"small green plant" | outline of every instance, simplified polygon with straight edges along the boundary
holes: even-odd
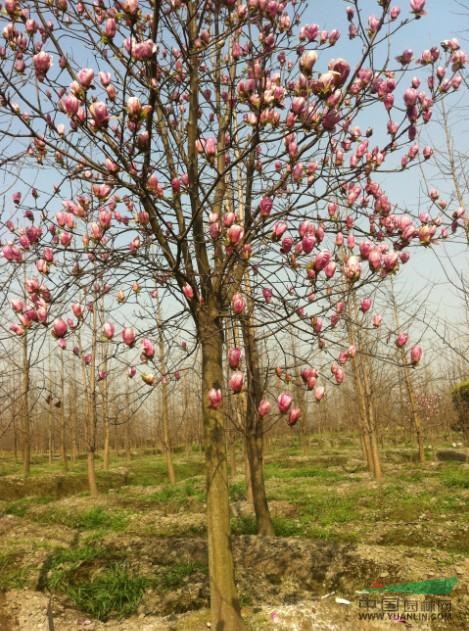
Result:
[[[84,612],[104,621],[111,616],[121,618],[131,615],[136,611],[146,588],[151,585],[151,581],[145,577],[135,576],[129,569],[125,561],[117,558],[115,553],[98,548],[96,541],[96,545],[90,543],[82,547],[57,551],[49,558],[47,578],[44,587],[50,590],[59,592],[67,596]]]
[[[188,562],[184,563],[180,563],[169,567],[158,581],[160,587],[166,590],[170,590],[179,588],[185,583],[185,579],[197,571],[200,571],[206,574],[208,570],[206,565],[199,562]]]
[[[238,482],[236,483],[231,483],[229,486],[229,495],[231,501],[241,501],[246,499],[246,486],[245,482]]]
[[[27,568],[19,566],[19,558],[18,554],[13,553],[8,553],[0,554],[0,592],[12,589],[20,589],[25,587],[27,580],[28,573]]]
[[[469,473],[466,469],[452,467],[444,470],[441,476],[441,480],[444,485],[451,488],[460,488],[465,489],[469,488]]]
[[[108,511],[100,506],[98,506],[81,513],[79,512],[74,514],[69,511],[57,508],[52,509],[31,515],[32,518],[41,523],[58,524],[62,524],[74,529],[85,530],[94,530],[96,529],[114,531],[121,531],[128,525],[128,517],[125,513],[118,511]]]
[[[253,535],[257,534],[256,520],[254,515],[242,515],[231,520],[231,525],[233,535]]]

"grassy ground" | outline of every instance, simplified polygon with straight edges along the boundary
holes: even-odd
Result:
[[[108,489],[99,499],[91,500],[84,491],[61,498],[41,494],[41,480],[47,475],[61,472],[61,463],[48,464],[39,458],[33,463],[31,479],[37,480],[38,493],[22,498],[0,500],[0,590],[31,588],[50,591],[82,611],[98,619],[123,618],[139,611],[147,594],[166,595],[161,611],[181,611],[203,605],[206,598],[206,559],[193,552],[175,554],[169,549],[164,561],[144,561],[132,550],[135,538],[166,541],[167,536],[197,541],[205,535],[205,482],[201,455],[194,453],[189,458],[180,454],[175,457],[177,485],[167,485],[164,462],[160,456],[134,456],[130,463],[114,457],[111,469],[116,472],[127,468],[126,485]],[[406,449],[396,450],[403,462],[384,465],[384,483],[377,485],[360,464],[357,448],[351,441],[348,445],[332,448],[288,446],[267,454],[265,470],[267,488],[276,534],[280,537],[322,541],[332,544],[362,544],[381,547],[383,556],[401,546],[426,554],[436,549],[441,553],[437,565],[440,573],[460,562],[469,551],[467,506],[469,479],[467,464],[431,461],[422,468],[405,457]],[[234,473],[229,490],[233,506],[232,526],[235,535],[255,535],[255,520],[246,503],[246,488],[242,475]],[[5,482],[19,472],[19,467],[8,457],[0,459],[0,474]],[[191,584],[201,585],[199,594],[186,604],[171,597]],[[85,461],[70,466],[69,476],[84,475]],[[251,605],[248,588],[241,593],[243,604]],[[110,479],[108,473],[100,472],[98,482]]]

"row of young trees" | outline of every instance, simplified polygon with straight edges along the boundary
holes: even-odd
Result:
[[[304,21],[305,2],[221,0],[87,2],[6,0],[2,12],[4,44],[0,52],[0,112],[3,164],[18,183],[2,214],[4,230],[2,254],[9,265],[4,277],[5,295],[11,306],[11,329],[22,347],[22,422],[29,436],[30,398],[35,394],[29,371],[31,341],[46,326],[62,351],[75,358],[82,385],[90,491],[96,494],[95,457],[100,413],[108,446],[111,414],[124,423],[130,406],[115,403],[125,399],[126,388],[114,376],[120,371],[140,380],[136,392],[160,388],[163,442],[170,472],[169,391],[189,382],[200,360],[200,400],[207,479],[207,515],[212,624],[214,629],[243,629],[236,589],[230,537],[226,432],[228,411],[243,425],[259,533],[273,534],[263,482],[263,439],[275,407],[291,426],[299,420],[306,391],[321,402],[327,389],[345,382],[344,364],[350,365],[359,404],[358,420],[364,453],[377,479],[380,475],[375,413],[371,405],[371,363],[376,360],[396,362],[394,347],[400,348],[416,431],[421,436],[408,368],[421,361],[422,349],[400,328],[398,308],[387,324],[373,306],[374,296],[406,264],[413,248],[466,237],[467,219],[461,203],[448,203],[430,190],[416,215],[385,189],[382,174],[405,173],[432,159],[432,147],[419,145],[419,129],[430,123],[434,106],[461,88],[466,57],[455,38],[414,54],[410,49],[389,52],[396,34],[424,17],[426,0],[411,0],[405,11],[380,0],[368,17],[357,0],[347,3],[345,15],[353,58],[340,57],[341,33]],[[284,356],[271,375],[269,354]],[[285,331],[291,332],[295,348],[286,352]]]

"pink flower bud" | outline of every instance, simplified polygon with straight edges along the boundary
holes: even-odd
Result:
[[[228,361],[230,368],[234,370],[238,368],[241,359],[242,353],[241,349],[237,348],[231,348],[228,352]]]
[[[314,50],[310,50],[303,53],[304,54],[300,57],[299,64],[300,70],[303,74],[307,76],[311,76],[313,68],[318,58],[318,54]]]
[[[84,307],[82,304],[78,303],[72,303],[71,307],[72,311],[76,318],[80,319],[83,315],[84,311]]]
[[[273,201],[270,197],[264,196],[261,200],[259,205],[259,209],[261,216],[266,217],[270,215],[273,205]]]
[[[57,338],[61,338],[65,336],[67,332],[68,328],[67,324],[63,319],[59,318],[53,321],[52,332],[53,336]]]
[[[238,224],[234,224],[230,226],[227,232],[227,236],[229,241],[232,245],[236,245],[242,240],[244,233],[243,227]]]
[[[272,289],[268,288],[263,288],[262,291],[263,297],[265,301],[267,304],[271,302],[273,294]]]
[[[131,347],[133,346],[135,342],[136,336],[134,329],[130,327],[125,327],[122,331],[121,335],[123,341],[127,346]]]
[[[271,403],[267,400],[264,399],[260,401],[258,408],[258,413],[261,418],[262,418],[270,413],[272,408]]]
[[[285,392],[281,394],[280,394],[277,400],[278,408],[281,413],[287,413],[292,403],[293,398],[292,397],[289,393]]]
[[[319,386],[315,388],[315,390],[314,395],[317,402],[321,401],[324,397],[325,393],[325,390],[323,386]]]
[[[77,74],[77,79],[79,83],[82,87],[88,88],[90,87],[94,78],[94,73],[93,69],[87,68],[82,68]]]
[[[222,400],[222,393],[220,389],[212,388],[208,392],[207,396],[209,401],[209,407],[212,409],[216,409],[221,406]]]
[[[410,336],[406,333],[401,332],[403,333],[399,333],[395,341],[396,347],[401,348],[407,344],[409,337]]]
[[[298,407],[292,407],[289,413],[288,418],[288,424],[291,426],[295,425],[298,421],[301,415],[301,409]]]
[[[128,368],[128,374],[129,378],[133,378],[136,374],[136,372],[137,372],[135,367],[132,366]]]
[[[230,377],[228,382],[229,386],[233,393],[237,393],[241,392],[243,386],[244,380],[244,374],[239,371],[235,371]]]
[[[183,292],[185,297],[189,300],[191,300],[194,296],[194,291],[191,285],[187,284],[185,284],[182,289]]]
[[[410,354],[410,359],[413,366],[415,366],[421,361],[423,354],[423,349],[419,345],[415,345],[411,347]]]
[[[105,336],[108,340],[112,339],[115,333],[115,329],[114,325],[110,322],[106,321],[103,326],[102,333],[103,331],[104,338]]]
[[[153,345],[151,341],[147,338],[143,338],[142,342],[142,346],[143,350],[142,354],[145,359],[149,359],[153,358],[155,354],[155,350]]]
[[[426,3],[426,0],[410,0],[410,4],[411,12],[417,17],[415,18],[419,18],[424,15],[425,15],[425,11],[424,11]]]
[[[363,298],[360,304],[360,310],[364,313],[366,313],[371,307],[372,306],[372,302],[371,298]]]
[[[351,282],[355,282],[355,281],[359,280],[361,273],[361,266],[359,258],[355,256],[350,256],[347,260],[344,266],[344,274],[347,280]]]
[[[239,315],[243,313],[247,306],[247,302],[245,298],[241,293],[238,292],[233,295],[231,302],[231,306],[235,314]]]
[[[272,238],[275,242],[280,240],[287,229],[287,224],[284,222],[277,222],[273,227],[273,231]]]

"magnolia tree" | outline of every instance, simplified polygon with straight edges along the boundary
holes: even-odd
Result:
[[[463,208],[435,207],[415,218],[396,207],[380,181],[379,171],[404,171],[431,158],[432,148],[418,146],[419,127],[430,121],[434,104],[460,87],[466,58],[455,38],[425,51],[392,50],[394,33],[425,16],[425,0],[414,0],[402,11],[385,0],[376,3],[374,15],[364,15],[358,1],[348,3],[343,19],[355,52],[353,60],[340,57],[341,32],[303,21],[304,2],[249,0],[194,2],[137,0],[81,2],[5,0],[2,11],[4,45],[0,49],[2,156],[23,183],[4,213],[3,257],[14,266],[30,260],[38,272],[24,282],[27,300],[14,308],[20,320],[11,326],[20,337],[37,323],[48,325],[62,347],[82,316],[63,299],[63,315],[52,320],[58,297],[74,287],[95,289],[91,331],[98,331],[98,300],[108,283],[119,300],[128,288],[163,289],[170,307],[195,333],[202,357],[202,403],[205,433],[209,566],[213,628],[243,629],[235,583],[231,548],[223,403],[224,393],[246,391],[246,424],[252,472],[261,489],[257,510],[262,511],[262,421],[273,406],[261,389],[258,340],[261,330],[276,334],[290,321],[325,348],[346,307],[345,297],[357,291],[366,300],[367,287],[398,271],[415,243],[427,246],[454,233],[464,221]],[[121,312],[126,320],[117,332],[111,321],[103,332],[108,339],[118,335],[123,348],[141,348],[141,362],[158,366],[158,354],[145,329],[148,325],[128,303]],[[90,450],[94,448],[98,341],[96,332],[89,338]],[[278,396],[277,409],[294,425],[301,411],[287,390]],[[236,321],[246,360],[242,369],[240,348],[223,348],[226,324]],[[304,381],[319,401],[325,394],[317,369],[307,366]],[[143,385],[154,386],[163,376],[142,367]],[[335,383],[344,381],[343,367],[331,361]],[[224,358],[227,352],[233,373],[225,384]],[[158,332],[164,324],[157,316],[151,334],[161,342]],[[412,349],[411,363],[419,362],[421,349]]]

